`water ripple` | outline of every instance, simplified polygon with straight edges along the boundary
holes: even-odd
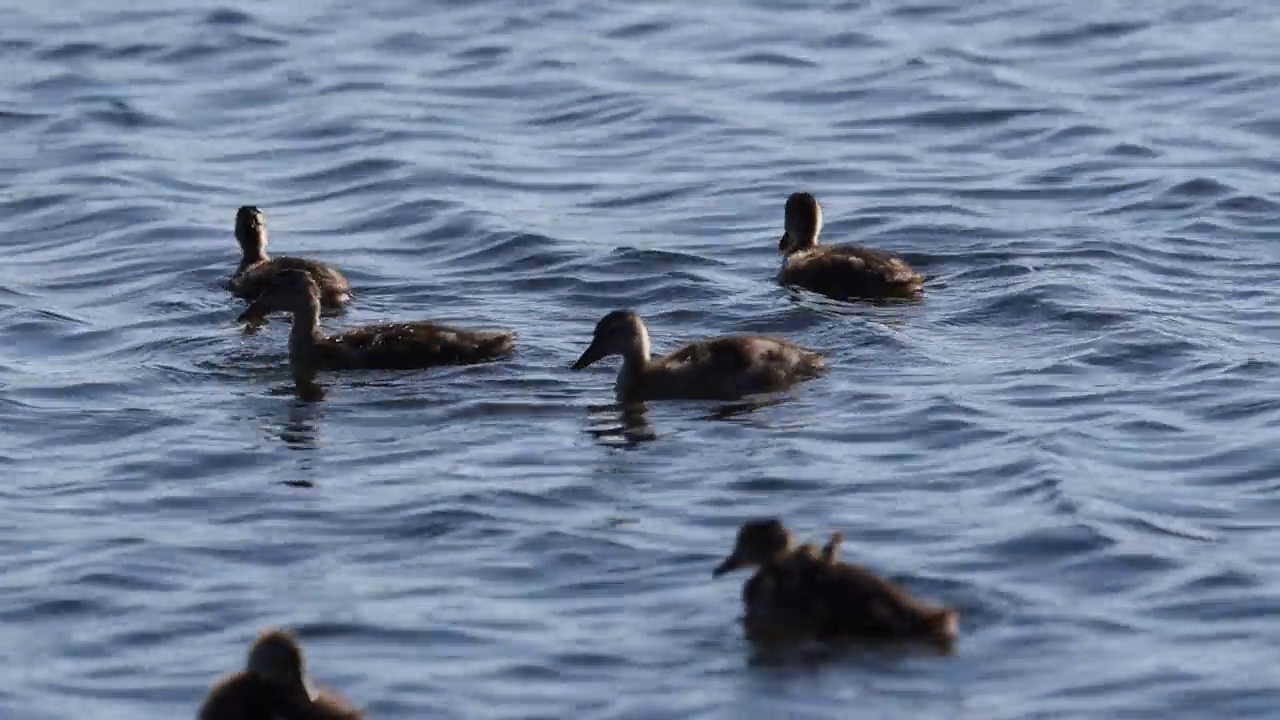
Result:
[[[831,717],[855,702],[877,717],[1269,717],[1277,695],[1261,669],[1275,664],[1269,618],[1278,606],[1275,431],[1277,220],[1274,9],[1265,4],[1180,2],[1124,10],[1026,0],[1001,2],[634,4],[376,1],[370,5],[85,7],[68,14],[30,6],[1,8],[0,53],[11,72],[0,101],[6,191],[0,200],[11,255],[0,271],[0,464],[5,468],[3,641],[0,715],[17,720],[75,717],[189,716],[211,680],[234,667],[258,626],[287,623],[307,642],[314,674],[381,717]],[[842,529],[846,555],[962,610],[964,640],[953,658],[865,654],[800,666],[753,661],[740,636],[737,582],[708,577],[744,516],[780,514],[808,540]],[[242,305],[220,288],[239,258],[231,231],[236,206],[264,207],[274,251],[336,261],[357,286],[357,301],[328,328],[399,318],[515,328],[522,344],[510,361],[478,367],[321,377],[318,393],[299,392],[287,373],[284,319],[246,336],[233,322]],[[731,332],[779,333],[828,352],[832,372],[768,404],[658,403],[623,409],[612,402],[615,364],[569,371],[603,313],[625,306],[646,317],[657,351],[692,338]],[[798,188],[824,199],[827,238],[899,251],[930,278],[923,302],[847,306],[775,285],[783,201]]]

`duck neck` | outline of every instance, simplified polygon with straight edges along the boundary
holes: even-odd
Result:
[[[293,308],[293,317],[289,340],[289,346],[291,361],[296,362],[310,356],[310,350],[324,338],[319,326],[320,304],[318,298],[314,294],[310,294],[306,305]]]
[[[647,333],[644,329],[640,328],[631,345],[622,355],[623,361],[619,376],[619,385],[625,387],[632,385],[643,375],[650,363],[650,345]]]
[[[255,248],[250,246],[243,249],[242,254],[242,258],[237,269],[236,274],[242,273],[250,267],[266,261],[270,259],[265,250],[260,247]]]
[[[792,232],[793,244],[789,254],[796,254],[810,251],[818,246],[818,239],[820,230],[820,226],[811,229],[807,232]]]
[[[250,266],[269,260],[269,256],[266,251],[267,239],[265,230],[256,231],[238,229],[237,238],[242,250],[242,259],[239,266],[238,272],[242,272]]]

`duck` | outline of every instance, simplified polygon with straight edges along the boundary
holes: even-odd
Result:
[[[463,330],[423,321],[374,324],[349,330],[336,335],[325,335],[319,327],[322,290],[309,272],[292,269],[277,273],[260,296],[240,315],[238,322],[251,322],[278,310],[292,313],[292,326],[288,342],[290,362],[296,376],[311,378],[320,370],[388,369],[418,369],[441,365],[471,364],[491,361],[511,354],[515,347],[515,334],[508,331]]]
[[[207,695],[199,710],[197,720],[360,720],[364,715],[340,697],[327,690],[314,688],[307,678],[303,653],[297,641],[287,630],[273,628],[260,633],[250,649],[244,670],[228,675],[217,682]]]
[[[313,260],[284,256],[272,258],[267,253],[268,236],[264,215],[259,208],[252,206],[243,206],[238,209],[236,217],[235,235],[242,252],[242,258],[235,272],[227,284],[227,289],[235,296],[252,301],[262,294],[273,277],[286,270],[302,270],[311,275],[321,290],[321,306],[327,312],[339,310],[350,301],[352,294],[349,282],[335,267]]]
[[[736,400],[748,395],[784,390],[800,382],[816,377],[827,368],[822,354],[785,339],[743,335],[718,337],[690,342],[664,356],[651,358],[647,328],[639,315],[627,310],[615,310],[604,316],[596,325],[591,343],[572,366],[573,371],[581,370],[607,357],[619,355],[622,361],[615,388],[618,397],[625,402],[670,399]]]
[[[739,529],[733,550],[712,572],[714,578],[741,568],[756,567],[756,572],[744,585],[741,598],[745,609],[744,625],[751,640],[765,642],[777,640],[856,641],[926,641],[949,650],[957,638],[959,612],[911,597],[905,590],[861,567],[838,559],[839,534],[833,534],[820,555],[810,547],[793,548],[792,534],[777,517],[745,521]]]
[[[784,285],[795,286],[839,300],[899,298],[915,299],[922,293],[923,279],[904,259],[890,252],[857,246],[821,246],[818,241],[823,224],[822,208],[817,199],[809,192],[795,192],[789,196],[785,206],[784,231],[778,246],[782,261],[779,279]]]

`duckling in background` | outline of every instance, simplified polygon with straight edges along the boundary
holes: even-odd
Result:
[[[816,377],[825,369],[825,360],[819,353],[783,339],[754,336],[728,336],[697,341],[685,345],[662,357],[651,359],[649,337],[644,322],[633,312],[617,310],[607,314],[595,327],[592,342],[572,366],[572,370],[581,370],[606,357],[618,355],[623,359],[616,385],[617,397],[627,402],[666,399],[735,400],[748,395],[784,390],[799,382]]]
[[[779,278],[783,284],[796,286],[839,300],[866,298],[917,298],[921,292],[924,279],[902,259],[893,253],[856,246],[820,246],[818,240],[823,224],[822,209],[815,197],[806,191],[790,194],[785,207],[785,229],[778,246],[783,259]]]
[[[286,256],[271,258],[267,253],[268,235],[263,214],[257,207],[243,206],[237,211],[235,234],[242,251],[242,260],[226,287],[237,297],[252,301],[263,293],[274,277],[285,270],[302,270],[310,274],[321,290],[321,305],[325,311],[334,311],[345,305],[351,299],[351,288],[345,277],[336,269],[318,261]]]
[[[515,348],[515,335],[506,331],[477,331],[461,330],[427,322],[384,323],[353,329],[337,335],[326,336],[319,327],[321,289],[307,271],[292,269],[276,274],[264,291],[239,317],[240,322],[256,319],[275,311],[292,312],[292,326],[289,338],[290,362],[296,377],[313,377],[318,370],[385,369],[417,369],[440,365],[481,363],[509,355]]]
[[[222,679],[213,687],[199,710],[198,720],[360,720],[364,715],[328,691],[312,689],[306,677],[303,654],[295,639],[284,630],[274,629],[261,634],[250,649],[245,669]]]
[[[843,538],[841,533],[837,531],[832,533],[828,541],[820,550],[813,543],[807,543],[796,549],[795,554],[799,556],[804,556],[829,565],[833,565],[838,562],[839,546],[842,542]]]
[[[927,640],[949,650],[958,633],[958,614],[953,610],[938,607],[909,597],[906,592],[862,567],[839,561],[836,554],[842,536],[834,533],[819,558],[812,550],[801,552],[792,550],[792,535],[778,519],[764,519],[745,522],[738,533],[733,551],[713,572],[713,578],[744,566],[758,569],[743,587],[742,598],[746,613],[745,624],[752,641],[791,640],[837,641],[842,640]]]

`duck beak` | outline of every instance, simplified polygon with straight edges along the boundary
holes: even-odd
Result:
[[[237,323],[241,323],[258,322],[265,318],[270,312],[266,304],[260,299],[250,304],[240,315],[237,319]]]
[[[778,248],[779,252],[785,254],[790,245],[789,237],[789,232],[784,231],[779,241]]]
[[[589,366],[605,357],[607,353],[603,348],[602,343],[597,339],[593,339],[593,341],[572,366],[572,370],[580,370]]]
[[[743,565],[736,555],[731,555],[713,570],[712,577],[717,577],[737,569]]]

